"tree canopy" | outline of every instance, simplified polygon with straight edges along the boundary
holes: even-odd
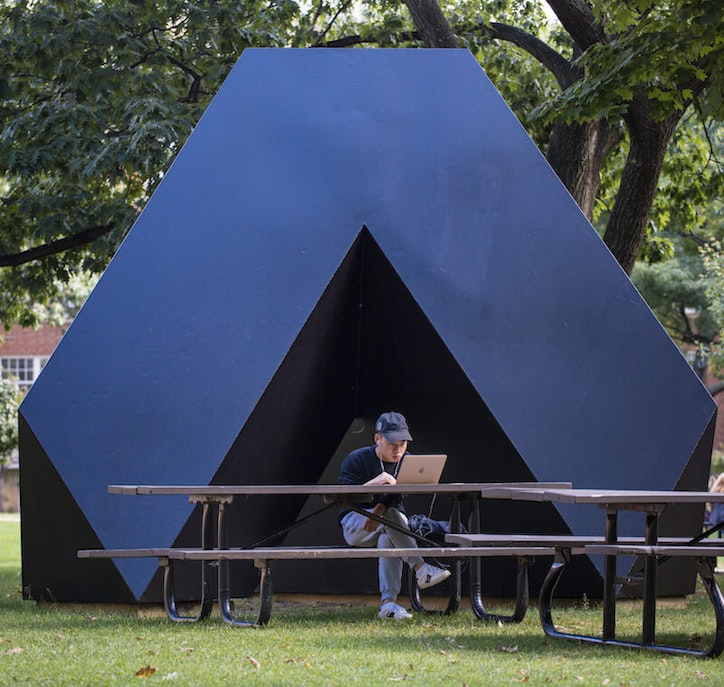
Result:
[[[614,255],[628,273],[641,250],[663,258],[671,246],[656,236],[675,215],[682,232],[698,227],[701,205],[722,191],[721,163],[716,154],[713,123],[722,119],[724,23],[718,0],[639,0],[617,4],[602,0],[548,0],[548,16],[536,0],[451,1],[317,0],[303,6],[289,0],[269,1],[207,0],[145,3],[134,0],[19,0],[0,4],[0,50],[7,61],[0,80],[0,316],[4,324],[36,322],[37,304],[55,299],[70,276],[80,271],[101,272],[240,53],[248,46],[422,46],[470,48],[533,137],[585,213],[597,224]],[[689,157],[683,150],[692,131],[703,156]]]

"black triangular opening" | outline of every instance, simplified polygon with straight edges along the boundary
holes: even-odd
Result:
[[[371,423],[382,410],[397,409],[406,414],[415,439],[410,448],[415,452],[447,452],[450,457],[444,476],[445,481],[498,481],[531,480],[535,478],[367,228],[363,227],[212,480],[216,484],[243,483],[313,483],[336,480],[339,463],[350,449],[371,442]],[[310,563],[284,563],[274,570],[276,591],[347,593],[375,593],[376,587],[375,562],[326,561],[323,566]],[[293,522],[301,514],[321,505],[317,499],[256,497],[248,500],[237,499],[228,509],[231,523],[230,546],[242,546]],[[568,532],[555,508],[496,502],[485,510],[485,525],[492,531],[527,531],[533,521],[537,532]],[[339,544],[341,539],[335,512],[310,524],[314,536],[305,540],[305,528],[288,536],[285,544]],[[240,564],[233,576],[233,592],[244,596],[255,589],[257,574],[251,566]],[[182,546],[198,545],[200,513],[197,508],[184,526],[174,545]],[[509,594],[512,590],[502,580],[510,575],[498,575],[493,563],[486,594]],[[199,583],[196,572],[178,575],[180,595],[192,598]],[[430,502],[419,497],[407,499],[407,512],[429,511]],[[448,504],[438,504],[435,514],[443,517]],[[144,598],[158,585],[155,579]]]

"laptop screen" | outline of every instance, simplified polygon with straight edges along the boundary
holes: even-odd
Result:
[[[439,480],[447,459],[447,455],[443,454],[407,454],[403,459],[396,480],[398,484],[437,484]]]

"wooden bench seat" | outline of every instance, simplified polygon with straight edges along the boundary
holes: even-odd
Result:
[[[483,606],[478,571],[477,584],[470,583],[477,590],[471,597],[475,614],[480,619],[504,622],[521,622],[528,608],[528,565],[535,557],[556,555],[554,546],[504,546],[449,546],[389,549],[349,547],[270,547],[217,549],[160,547],[150,548],[101,549],[84,549],[77,552],[79,559],[112,559],[159,558],[159,564],[164,570],[164,604],[170,620],[193,622],[205,619],[210,614],[213,601],[210,597],[212,575],[210,566],[218,564],[218,599],[220,612],[224,621],[237,626],[254,626],[267,624],[271,616],[272,593],[270,561],[297,560],[366,559],[385,557],[407,557],[421,555],[427,558],[449,558],[453,560],[474,557],[515,557],[518,564],[516,607],[511,615],[489,614]],[[251,560],[260,571],[259,595],[260,610],[256,621],[237,620],[234,615],[230,592],[228,562]],[[181,615],[177,609],[173,565],[174,561],[199,561],[203,562],[201,610],[194,616]],[[414,610],[425,610],[421,603],[414,575],[410,572],[410,596]]]
[[[714,544],[700,542],[691,545],[684,543],[673,545],[669,543],[664,543],[653,546],[649,545],[622,542],[617,544],[589,544],[584,547],[586,553],[592,555],[640,555],[644,556],[651,555],[663,557],[677,557],[706,558],[724,556],[724,543]]]
[[[593,535],[579,535],[557,534],[552,535],[532,534],[496,534],[488,533],[474,534],[467,533],[463,534],[447,534],[444,541],[462,546],[484,547],[495,546],[509,547],[530,546],[545,546],[578,548],[594,545],[605,545],[605,537]],[[659,538],[660,545],[675,546],[690,545],[692,540],[688,538],[675,537],[667,538]],[[644,537],[618,537],[618,543],[622,545],[645,545]],[[713,540],[703,540],[696,545],[708,547],[718,545],[724,547],[724,543]]]
[[[466,547],[451,546],[447,547],[411,548],[392,548],[388,549],[352,547],[262,547],[247,549],[155,548],[120,549],[93,549],[79,550],[77,554],[79,558],[147,558],[151,557],[166,558],[173,560],[298,560],[309,559],[313,560],[346,558],[353,559],[388,557],[408,557],[422,554],[426,557],[437,558],[511,556],[530,557],[554,555],[556,549],[552,546],[500,547]]]
[[[294,560],[307,559],[311,560],[332,559],[355,559],[389,557],[407,557],[421,555],[432,558],[454,558],[476,556],[513,556],[530,557],[554,555],[555,549],[549,546],[505,547],[464,547],[450,546],[444,547],[412,548],[389,548],[331,547],[314,548],[294,547],[277,547],[246,549],[215,549],[211,550],[195,549],[172,549],[167,556],[173,559],[196,560]]]

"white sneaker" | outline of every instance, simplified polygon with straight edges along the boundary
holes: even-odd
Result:
[[[394,602],[388,601],[382,605],[379,613],[379,617],[385,619],[392,619],[396,620],[409,619],[413,617],[406,609]]]
[[[416,572],[416,576],[418,587],[421,589],[425,589],[437,585],[452,575],[449,570],[440,568],[427,563],[424,563]]]

